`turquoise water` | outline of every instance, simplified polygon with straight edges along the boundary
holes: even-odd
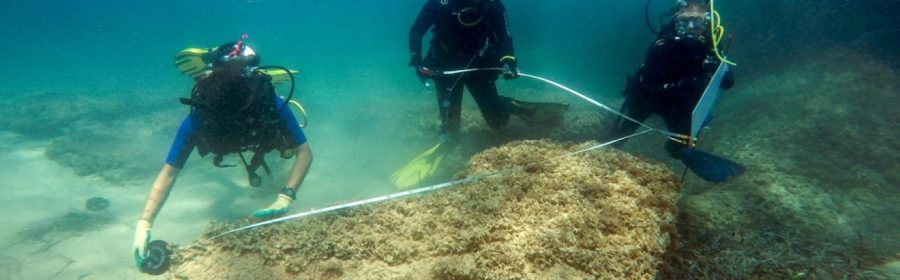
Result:
[[[333,3],[261,1],[216,3],[213,8],[204,2],[160,3],[149,1],[123,3],[19,2],[4,10],[12,22],[5,25],[4,34],[11,44],[2,59],[20,67],[2,78],[5,90],[15,95],[46,92],[60,98],[68,94],[125,95],[134,103],[171,101],[169,107],[181,107],[175,102],[189,92],[192,83],[172,67],[174,53],[185,47],[209,47],[239,38],[242,33],[250,34],[248,42],[260,55],[264,64],[275,64],[299,69],[297,97],[310,109],[311,125],[306,129],[316,156],[315,173],[339,182],[349,167],[359,166],[349,172],[370,178],[376,186],[385,184],[383,173],[389,173],[413,154],[385,153],[404,147],[408,124],[399,123],[391,113],[399,109],[416,110],[424,118],[434,118],[431,90],[421,86],[406,63],[408,29],[420,6],[356,1]],[[633,67],[642,54],[627,49],[643,49],[649,33],[623,30],[616,27],[640,14],[630,9],[624,14],[593,14],[576,5],[562,6],[541,4],[536,7],[513,5],[509,6],[522,71],[541,74],[580,85],[579,90],[601,94],[618,92],[622,72]],[[530,80],[513,83],[501,83],[501,87],[532,87],[541,85]],[[337,183],[352,192],[374,188],[357,186],[358,181]],[[145,148],[164,156],[168,142]],[[591,35],[610,28],[616,33],[607,38]],[[634,40],[623,42],[620,38],[627,33],[639,34]],[[575,27],[572,34],[560,34],[557,30]],[[607,50],[617,50],[626,56],[603,54]],[[567,20],[555,21],[557,15],[567,15]],[[392,165],[381,163],[384,157],[391,158]],[[420,143],[419,150],[426,148],[428,143]]]
[[[173,67],[174,53],[188,47],[211,47],[249,34],[247,42],[261,57],[263,62],[300,70],[296,97],[310,112],[310,125],[305,131],[316,159],[292,209],[296,211],[396,192],[389,179],[392,172],[435,141],[438,122],[433,93],[418,82],[408,62],[407,36],[422,1],[36,1],[8,0],[0,11],[0,58],[6,70],[0,77],[0,92],[5,98],[0,129],[6,161],[18,167],[0,174],[9,190],[0,200],[9,209],[33,209],[23,216],[3,214],[0,280],[17,275],[79,275],[139,277],[130,266],[127,253],[142,204],[186,109],[176,98],[187,96],[193,83]],[[898,165],[897,88],[898,3],[871,1],[864,4],[839,1],[723,1],[717,3],[729,32],[735,33],[731,57],[738,62],[736,88],[724,97],[707,148],[745,161],[758,176],[724,186],[687,180],[686,197],[702,197],[713,192],[762,193],[757,198],[768,201],[772,182],[795,182],[783,187],[791,194],[821,193],[829,201],[797,205],[781,201],[772,202],[792,213],[788,224],[781,212],[762,213],[764,220],[805,233],[821,229],[806,222],[832,211],[845,213],[835,223],[844,227],[812,239],[841,240],[865,234],[867,252],[851,254],[870,267],[897,258],[897,208]],[[645,27],[642,2],[612,4],[580,0],[556,2],[531,0],[506,2],[521,71],[550,78],[617,108],[625,75],[633,73],[654,37]],[[185,244],[196,238],[210,219],[234,220],[269,202],[283,181],[287,164],[271,156],[276,172],[260,189],[247,188],[243,170],[211,168],[210,160],[194,154],[154,227],[155,236]],[[83,211],[85,200],[95,195],[111,198],[110,210],[101,215],[117,222],[96,222],[102,230],[78,228],[77,234],[59,230],[36,241],[20,234]],[[498,81],[501,94],[532,100],[560,100],[575,104],[577,110],[595,110],[561,91],[532,80]],[[650,138],[628,143],[626,150],[667,162],[678,173],[682,167],[666,158],[659,139]],[[115,244],[98,256],[78,257],[85,246],[98,246],[105,241]],[[48,245],[39,253],[76,260],[69,265],[58,257],[32,258],[27,254]],[[669,3],[655,0],[651,11],[659,15]],[[490,138],[496,136],[476,129],[469,138]],[[809,134],[828,130],[840,131],[845,137]],[[442,176],[447,180],[457,170],[446,170]],[[818,94],[804,97],[812,87]],[[581,142],[594,139],[556,139]],[[466,110],[476,110],[469,99]],[[840,176],[849,169],[855,176]]]

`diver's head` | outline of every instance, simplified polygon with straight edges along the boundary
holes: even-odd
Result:
[[[242,41],[248,37],[245,33],[240,41],[226,43],[218,47],[213,54],[213,67],[217,67],[225,65],[227,63],[231,64],[240,62],[245,67],[251,68],[259,66],[260,60],[258,55],[248,46]]]
[[[673,16],[673,22],[676,40],[683,39],[692,39],[705,41],[708,35],[711,16],[709,6],[705,0],[681,0],[676,3],[676,10]]]

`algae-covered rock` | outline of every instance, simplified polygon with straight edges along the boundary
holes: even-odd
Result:
[[[898,72],[882,61],[850,49],[838,48],[815,54],[813,58],[803,55],[798,56],[782,71],[757,74],[759,78],[742,81],[721,100],[720,113],[698,147],[727,157],[748,167],[745,174],[728,183],[713,185],[689,175],[685,185],[686,194],[680,202],[680,233],[682,244],[670,263],[671,279],[773,279],[796,278],[799,272],[807,279],[897,279],[896,275],[881,274],[872,268],[894,260],[899,249],[900,220],[896,219],[900,211],[897,187],[900,183],[900,148],[896,94],[900,85],[897,81]]]
[[[567,152],[583,146],[567,147],[547,141],[520,141],[485,151],[473,157],[461,177],[505,170],[502,174],[464,185],[419,196],[315,216],[272,226],[239,232],[210,241],[202,241],[178,252],[181,262],[171,273],[188,279],[234,279],[240,275],[264,275],[268,279],[575,279],[653,279],[674,234],[675,204],[680,188],[676,178],[664,168],[617,151],[607,150],[554,159]],[[207,237],[239,225],[215,224],[210,227]]]

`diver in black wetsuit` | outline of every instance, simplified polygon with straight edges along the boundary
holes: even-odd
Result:
[[[542,121],[535,119],[540,115],[546,117],[548,110],[557,113],[557,118],[568,108],[567,104],[523,102],[498,95],[495,83],[500,71],[478,71],[453,75],[440,75],[440,71],[457,70],[475,68],[491,68],[502,67],[506,69],[504,77],[510,79],[518,77],[517,63],[514,53],[513,41],[510,35],[505,6],[500,0],[428,0],[410,29],[409,48],[411,55],[409,65],[417,68],[417,75],[424,81],[431,77],[435,82],[444,136],[452,137],[459,129],[463,86],[467,87],[479,107],[483,117],[491,128],[498,129],[505,126],[511,113],[521,117],[527,121]],[[430,29],[433,33],[428,52],[423,59],[421,52],[423,37]]]
[[[647,53],[644,63],[639,69],[634,77],[629,77],[627,86],[623,93],[626,97],[621,109],[622,113],[638,121],[642,122],[655,113],[663,118],[670,132],[685,135],[690,135],[692,112],[721,62],[715,53],[710,36],[710,10],[706,1],[679,1],[671,22],[664,26],[657,41],[652,44]],[[693,171],[702,178],[711,181],[718,182],[739,175],[744,168],[728,160],[698,151],[681,142],[670,140],[664,145],[670,156],[680,159]],[[607,139],[617,139],[631,134],[639,127],[637,123],[618,117]],[[727,71],[720,86],[724,89],[732,88],[734,81],[733,72]]]

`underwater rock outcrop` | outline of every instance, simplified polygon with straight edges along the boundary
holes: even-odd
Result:
[[[896,219],[900,211],[897,187],[900,183],[900,145],[900,133],[896,103],[900,85],[895,78],[900,74],[885,62],[853,49],[837,48],[806,55],[796,55],[784,71],[755,74],[761,77],[747,80],[722,100],[721,114],[705,137],[700,149],[712,149],[746,166],[748,173],[726,184],[714,185],[690,177],[685,182],[685,193],[679,204],[679,226],[682,245],[669,264],[673,272],[666,278],[677,279],[851,279],[900,279],[900,274],[878,271],[877,267],[900,259],[900,220]],[[640,145],[644,138],[628,143]]]
[[[47,158],[70,168],[79,176],[94,176],[118,186],[137,179],[143,182],[158,171],[162,163],[147,165],[146,159],[160,159],[162,151],[148,147],[166,146],[171,143],[171,134],[176,130],[185,112],[183,108],[172,106],[176,101],[172,101],[167,95],[159,92],[125,92],[113,94],[100,92],[75,92],[31,94],[0,100],[0,105],[6,110],[0,110],[0,130],[6,130],[21,135],[25,141],[47,141],[46,148]],[[140,102],[136,102],[135,96],[140,96]]]
[[[519,141],[487,150],[473,157],[460,176],[469,176],[501,170],[505,173],[461,186],[403,199],[315,216],[271,226],[234,233],[210,241],[205,238],[243,224],[212,224],[203,241],[176,251],[176,265],[170,272],[176,279],[588,279],[652,279],[662,264],[663,256],[673,241],[675,230],[676,201],[681,188],[676,177],[663,167],[615,150],[605,150],[556,159],[560,155],[586,145],[565,146],[547,141]]]

